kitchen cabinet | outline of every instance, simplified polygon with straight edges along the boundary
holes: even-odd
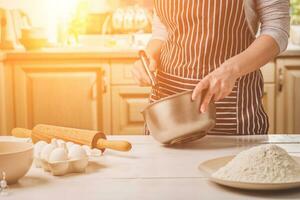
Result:
[[[150,89],[149,87],[140,87],[136,85],[132,77],[131,72],[132,67],[134,60],[124,60],[121,62],[117,61],[113,62],[111,66],[112,76],[111,80],[112,86],[112,134],[143,134],[144,126],[144,120],[141,111],[146,107],[149,102],[148,97],[149,97]]]
[[[109,67],[107,63],[84,61],[70,60],[62,62],[57,62],[51,60],[47,62],[43,61],[18,62],[10,64],[10,68],[14,68],[14,85],[15,127],[33,128],[36,124],[49,124],[61,126],[104,131],[110,134],[110,110],[109,89],[106,83]]]
[[[276,86],[276,133],[289,133],[291,134],[296,133],[300,133],[300,103],[299,105],[300,99],[300,58],[282,58],[277,60],[277,71],[276,71],[278,79]]]
[[[105,51],[101,52],[56,51],[52,50],[48,52],[11,52],[0,54],[0,134],[9,134],[12,128],[17,127],[31,128],[38,123],[43,123],[71,127],[98,130],[103,131],[107,134],[123,135],[128,134],[143,134],[144,122],[141,112],[148,104],[148,99],[150,88],[137,86],[132,78],[131,71],[133,64],[138,57],[137,51],[132,50],[116,52]],[[299,133],[300,109],[298,102],[300,102],[300,52],[291,54],[289,50],[286,55],[282,55],[261,68],[264,79],[264,86],[263,105],[269,117],[270,126],[269,133]]]
[[[5,55],[2,53],[0,53],[0,135],[8,135],[10,130],[15,126],[14,117],[14,111],[13,96],[14,92],[13,87],[13,72],[12,68],[7,67],[4,62],[5,62]]]
[[[141,111],[146,107],[149,102],[148,98],[150,92],[150,88],[146,87],[132,86],[112,86],[112,133],[115,134],[135,134],[133,135],[139,134],[143,134],[144,126],[144,120],[142,116]]]
[[[269,63],[262,67],[261,70],[264,80],[264,86],[263,101],[263,105],[265,110],[268,115],[269,121],[269,132],[267,133],[274,134],[275,132],[275,69],[276,67],[274,62],[269,62]]]
[[[270,134],[274,134],[275,132],[275,84],[265,83],[264,88],[263,101],[263,105],[266,113],[267,113],[269,120],[269,129],[268,133]]]

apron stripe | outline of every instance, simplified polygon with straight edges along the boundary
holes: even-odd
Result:
[[[188,68],[192,69],[191,70],[191,75],[190,73],[189,76],[186,77],[192,78],[197,77],[197,74],[195,72],[197,66],[199,66],[199,59],[197,59],[197,55],[199,55],[200,50],[199,46],[201,35],[200,36],[201,30],[200,32],[201,28],[198,23],[193,25],[197,27],[196,32],[195,38],[193,38],[194,45],[191,46],[194,46],[194,52],[192,62],[191,60],[192,66]],[[197,7],[195,12],[195,16],[192,16],[198,21],[200,21],[201,20],[200,15],[201,17],[200,10],[201,10],[200,3],[199,1],[195,1],[197,2]],[[191,54],[193,53],[191,52],[190,52]]]
[[[216,33],[220,33],[221,31],[222,20],[223,18],[222,13],[223,9],[219,9],[219,12],[216,12],[215,18],[218,19],[218,23],[216,27]],[[221,34],[217,34],[217,38],[213,40],[216,40],[216,46],[215,51],[216,51],[221,48],[220,47],[219,45],[222,43],[219,41],[222,41],[222,36]],[[214,54],[213,60],[214,64],[214,66],[217,66],[221,63],[216,61],[218,61],[218,57],[220,57],[219,53],[215,52]],[[223,1],[219,1],[220,7],[223,7]]]

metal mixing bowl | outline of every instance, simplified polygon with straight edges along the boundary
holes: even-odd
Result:
[[[206,112],[204,113],[200,113],[199,108],[200,97],[194,101],[191,101],[192,91],[188,91],[181,93],[177,94],[167,97],[148,105],[142,113],[146,122],[148,128],[152,136],[158,141],[163,144],[168,144],[183,143],[195,140],[205,136],[207,132],[215,126],[216,110],[214,103],[210,103]]]

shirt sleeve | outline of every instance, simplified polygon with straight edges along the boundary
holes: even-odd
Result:
[[[153,16],[152,31],[152,35],[151,39],[156,39],[164,41],[167,39],[168,35],[168,31],[165,25],[161,22],[160,18],[156,15],[156,14],[155,12]]]
[[[257,0],[256,5],[261,24],[261,30],[260,35],[268,35],[275,39],[279,47],[280,51],[281,52],[282,52],[287,48],[289,35],[290,23],[289,4],[289,0]]]

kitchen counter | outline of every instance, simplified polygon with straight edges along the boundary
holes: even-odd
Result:
[[[111,48],[103,46],[78,46],[76,47],[46,48],[41,50],[29,51],[20,50],[12,51],[5,51],[0,54],[0,60],[16,61],[21,60],[19,61],[34,60],[45,60],[53,59],[57,60],[78,59],[122,59],[126,58],[137,59],[138,57],[138,50],[143,49],[143,46],[135,47],[125,46],[111,47]],[[289,44],[288,49],[277,57],[296,57],[300,56],[300,46],[298,45]]]
[[[13,200],[25,199],[36,200],[70,199],[75,200],[86,199],[90,200],[109,199],[194,199],[254,200],[261,199],[300,199],[300,189],[296,190],[272,192],[265,192],[243,191],[220,186],[209,181],[207,176],[197,169],[199,164],[203,161],[217,157],[235,154],[254,145],[270,143],[276,143],[293,155],[300,156],[300,135],[266,135],[264,136],[208,136],[195,142],[172,148],[164,147],[157,143],[149,136],[110,136],[109,139],[123,139],[131,141],[133,145],[132,151],[126,153],[122,152],[106,151],[104,155],[100,157],[91,159],[89,166],[85,174],[72,174],[62,177],[55,177],[32,166],[28,174],[15,185],[10,186],[10,195],[2,199]],[[1,140],[8,137],[0,137]]]
[[[300,45],[295,45],[291,43],[290,43],[287,48],[287,50],[283,52],[283,53],[278,56],[279,57],[299,57],[300,55]]]
[[[53,59],[57,60],[78,59],[118,59],[127,58],[125,59],[131,58],[138,59],[138,50],[140,49],[134,48],[131,49],[127,48],[115,48],[93,47],[67,47],[65,48],[49,48],[41,50],[31,51],[7,51],[2,59],[10,61],[15,61],[22,60],[20,61],[33,60],[43,60],[48,59],[46,60]]]

